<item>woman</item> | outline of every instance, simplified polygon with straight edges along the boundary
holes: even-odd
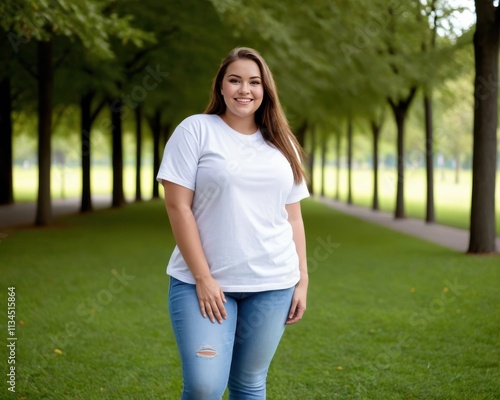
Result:
[[[172,254],[167,269],[170,276],[169,305],[170,318],[180,353],[183,373],[183,399],[220,399],[228,386],[231,399],[265,399],[267,371],[286,325],[301,320],[305,310],[308,281],[304,230],[299,201],[309,196],[301,163],[301,149],[291,131],[279,101],[271,72],[259,53],[250,48],[236,48],[230,52],[221,65],[212,85],[211,100],[204,114],[188,117],[176,129],[166,145],[157,179],[164,187],[166,208],[177,245]]]

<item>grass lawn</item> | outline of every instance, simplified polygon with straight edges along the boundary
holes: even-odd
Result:
[[[468,256],[343,215],[310,199],[303,204],[308,241],[310,288],[307,314],[299,324],[288,327],[271,367],[268,378],[268,399],[367,399],[371,400],[410,399],[461,399],[466,400],[497,399],[500,392],[500,290],[500,263],[498,257],[476,257]],[[179,361],[167,314],[167,278],[163,270],[174,245],[162,201],[131,205],[119,210],[101,210],[85,216],[62,217],[52,228],[11,231],[0,241],[0,271],[2,286],[0,326],[4,327],[2,350],[2,373],[7,374],[7,287],[16,287],[16,394],[10,396],[4,376],[0,399],[114,399],[118,400],[179,399],[181,387]]]
[[[51,171],[51,193],[53,199],[65,197],[79,197],[81,194],[81,169],[76,167],[66,167],[63,169],[57,166],[52,166]],[[28,168],[24,168],[16,166],[13,173],[14,195],[16,202],[31,201],[36,201],[38,183],[38,171],[35,165]],[[112,170],[110,166],[94,165],[91,170],[91,188],[93,194],[110,194],[112,186]],[[132,197],[135,195],[135,167],[131,165],[125,165],[123,171],[124,193]],[[141,170],[141,188],[145,199],[150,198],[152,193],[153,173],[152,168],[143,168]]]
[[[434,194],[436,222],[442,224],[469,230],[470,218],[470,211],[472,184],[472,174],[470,170],[460,171],[459,183],[455,183],[455,170],[436,170],[434,177]],[[407,216],[419,219],[425,219],[426,195],[426,181],[424,169],[413,169],[407,168],[405,172],[405,207]],[[353,169],[352,176],[353,203],[370,208],[372,203],[373,183],[372,171],[368,169]],[[379,201],[381,210],[392,213],[394,212],[395,206],[397,176],[395,170],[382,168],[379,172]],[[325,174],[326,178],[325,191],[326,195],[332,198],[335,196],[336,178],[335,167],[328,166]],[[500,172],[497,172],[496,189],[496,231],[500,236]],[[347,169],[341,169],[339,184],[340,199],[347,202]],[[321,176],[320,169],[316,167],[314,177],[314,188],[318,194],[321,189]]]
[[[436,219],[438,223],[469,230],[471,191],[471,171],[461,171],[459,183],[455,183],[455,173],[451,170],[435,172],[435,197]],[[405,176],[405,204],[407,216],[420,219],[425,219],[425,198],[426,194],[425,173],[423,169],[407,169]],[[81,192],[81,175],[80,168],[72,167],[61,168],[53,165],[52,170],[52,198],[71,197],[79,197]],[[25,201],[36,201],[37,187],[37,169],[33,166],[29,168],[14,167],[14,193],[16,202]],[[371,208],[373,179],[371,170],[363,169],[353,169],[353,199],[355,204]],[[384,211],[393,213],[394,209],[396,191],[396,175],[394,169],[381,169],[379,176],[379,194],[380,208]],[[112,172],[109,166],[95,165],[92,169],[92,194],[111,194]],[[127,197],[133,198],[135,194],[135,167],[131,165],[124,165],[124,191]],[[143,166],[141,173],[143,199],[151,198],[153,178],[153,171],[149,166]],[[329,165],[326,170],[326,181],[325,190],[327,196],[333,198],[335,194],[336,178],[335,169]],[[500,234],[500,173],[498,173],[496,188],[496,219],[497,233]],[[340,176],[340,196],[342,201],[347,201],[347,171],[342,168]],[[315,168],[314,187],[318,194],[321,189],[321,177],[319,168]]]

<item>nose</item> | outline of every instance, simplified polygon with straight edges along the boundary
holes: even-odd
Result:
[[[246,83],[242,83],[242,85],[241,85],[239,90],[241,94],[245,93],[249,93],[248,84]]]

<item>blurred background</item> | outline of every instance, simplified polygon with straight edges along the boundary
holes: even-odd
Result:
[[[48,225],[52,221],[51,202],[58,198],[79,198],[82,213],[93,210],[92,196],[110,194],[113,207],[161,196],[154,179],[165,142],[178,123],[190,114],[201,113],[208,101],[211,82],[221,60],[234,46],[254,47],[265,57],[275,75],[281,100],[296,135],[306,150],[311,190],[316,194],[393,213],[396,218],[414,217],[471,230],[470,252],[494,252],[494,239],[500,223],[496,216],[499,170],[497,133],[498,97],[498,1],[416,0],[261,1],[215,0],[158,0],[4,1],[0,7],[0,21],[3,31],[0,58],[0,205],[37,201],[36,225]]]

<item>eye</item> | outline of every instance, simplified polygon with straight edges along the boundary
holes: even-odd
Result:
[[[232,78],[228,81],[231,83],[237,83],[240,81],[236,80],[238,79]]]
[[[257,86],[255,85],[260,85],[260,81],[252,81],[251,84]]]

